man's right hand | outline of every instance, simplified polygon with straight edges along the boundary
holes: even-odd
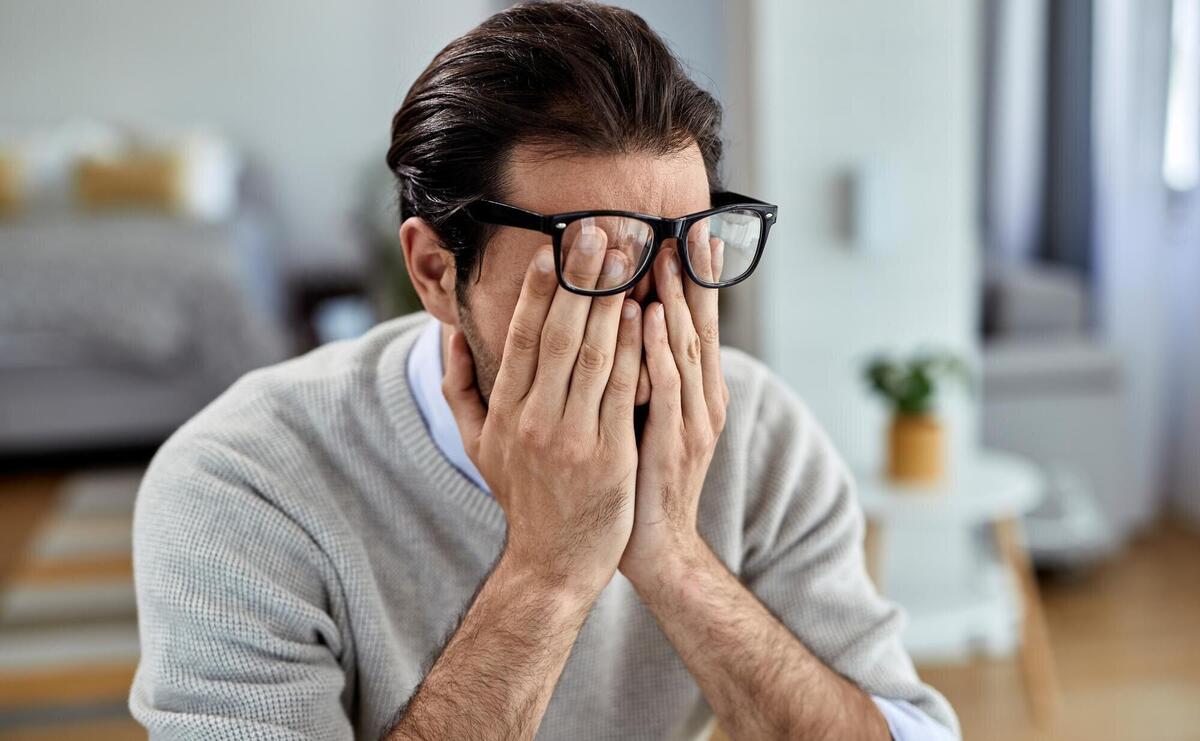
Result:
[[[558,286],[550,245],[540,248],[530,263],[508,333],[500,368],[486,409],[475,382],[473,359],[464,336],[458,329],[451,334],[443,391],[455,416],[467,451],[507,515],[508,537],[501,563],[549,584],[594,596],[612,579],[632,529],[638,451],[632,419],[642,353],[640,309],[621,294],[595,298],[574,294]],[[564,270],[572,284],[603,287],[620,283],[630,268],[619,250],[607,250],[605,232],[594,227],[584,228],[567,256]]]

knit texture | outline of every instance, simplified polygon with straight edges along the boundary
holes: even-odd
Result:
[[[451,466],[433,444],[407,384],[406,356],[428,315],[422,313],[382,323],[360,339],[334,343],[295,359],[250,373],[175,433],[155,455],[139,491],[134,527],[134,555],[142,654],[130,697],[131,712],[157,738],[378,739],[428,670],[502,550],[506,521],[498,503]],[[699,532],[722,561],[826,664],[877,697],[906,700],[957,732],[957,721],[944,699],[919,681],[898,639],[901,613],[878,596],[865,573],[862,549],[863,520],[845,467],[803,404],[758,361],[726,348],[721,359],[731,395],[726,422],[704,485],[699,508]],[[712,713],[694,680],[626,579],[618,573],[596,602],[576,642],[540,727],[538,739],[700,739],[711,730]]]

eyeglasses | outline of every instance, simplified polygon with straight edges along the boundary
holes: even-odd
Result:
[[[477,200],[464,207],[468,216],[478,223],[534,230],[551,236],[556,270],[561,287],[574,293],[591,296],[611,295],[629,290],[647,273],[664,240],[673,239],[687,243],[687,249],[677,250],[689,279],[706,288],[725,288],[748,278],[760,260],[771,227],[777,218],[778,207],[733,193],[718,192],[711,195],[713,208],[675,219],[664,218],[626,211],[597,210],[545,215],[491,200]],[[601,271],[601,258],[615,250],[624,256],[613,272]]]

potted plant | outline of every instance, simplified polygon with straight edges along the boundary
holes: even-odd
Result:
[[[969,375],[966,365],[959,357],[947,352],[921,352],[905,360],[897,360],[884,356],[876,357],[866,365],[865,374],[871,388],[889,403],[893,412],[887,435],[887,475],[894,481],[909,484],[930,484],[938,482],[944,476],[945,436],[943,426],[934,413],[940,381],[956,379],[969,384]]]

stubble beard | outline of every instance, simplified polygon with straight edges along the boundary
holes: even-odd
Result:
[[[470,309],[461,299],[457,304],[457,311],[459,319],[459,328],[462,332],[471,351],[475,368],[476,384],[483,401],[486,407],[490,401],[490,397],[500,366],[500,359],[492,353],[487,343],[482,340],[482,334],[477,327]]]

